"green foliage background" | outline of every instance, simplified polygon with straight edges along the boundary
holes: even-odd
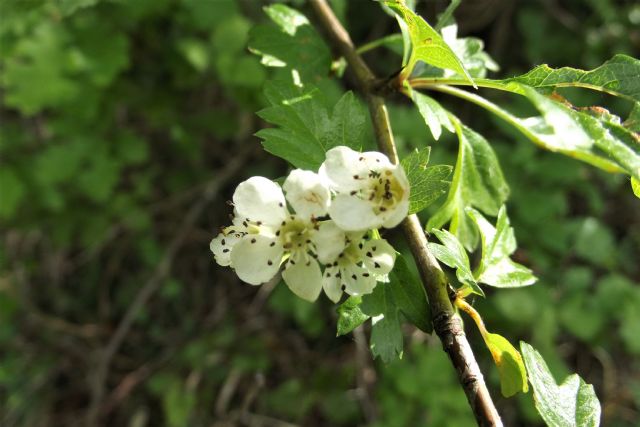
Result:
[[[313,306],[294,297],[285,286],[255,288],[239,282],[232,271],[215,266],[207,245],[232,210],[224,204],[239,181],[253,175],[283,176],[287,165],[262,150],[254,133],[267,125],[254,113],[268,105],[261,91],[267,77],[279,71],[265,68],[246,48],[250,27],[267,21],[261,9],[265,2],[242,0],[0,0],[0,88],[2,95],[0,149],[0,426],[80,425],[91,410],[97,410],[101,424],[135,426],[284,425],[467,426],[473,422],[467,404],[437,339],[416,330],[406,330],[404,359],[386,365],[373,361],[360,334],[335,337],[336,312],[327,300]],[[633,426],[640,421],[640,263],[640,205],[623,176],[610,176],[571,159],[538,150],[511,129],[476,107],[438,95],[437,99],[487,138],[497,152],[512,192],[507,206],[520,245],[514,259],[534,270],[541,282],[530,288],[492,292],[475,303],[489,327],[514,341],[525,338],[542,353],[558,378],[575,371],[595,387],[603,406],[604,425]],[[640,6],[631,2],[602,0],[530,3],[501,0],[464,1],[456,13],[461,33],[481,37],[507,78],[541,63],[592,69],[616,53],[639,54]],[[400,100],[389,111],[402,152],[432,144],[431,164],[454,163],[456,143],[448,131],[436,144],[416,109]],[[95,400],[96,367],[108,341],[138,291],[158,275],[162,282],[159,291],[139,312],[104,381],[107,394]],[[395,31],[395,24],[374,2],[336,0],[332,3],[359,45]],[[499,397],[497,375],[482,341],[469,322],[468,331],[507,425],[541,425],[529,394],[507,402]],[[576,106],[603,105],[626,113],[630,105],[598,93],[565,91]],[[365,55],[381,75],[393,73],[401,61],[396,54],[380,48]],[[203,190],[212,186],[218,191],[195,222],[184,222],[188,211],[205,197]],[[521,114],[530,106],[514,95],[487,93]],[[442,1],[421,1],[417,10],[431,20],[447,6]],[[321,86],[331,109],[340,92],[334,82]],[[292,2],[306,11],[303,1]]]

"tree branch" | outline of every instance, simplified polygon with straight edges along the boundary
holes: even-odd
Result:
[[[428,296],[434,328],[458,374],[458,378],[465,392],[475,417],[480,426],[502,426],[502,422],[489,393],[474,355],[464,333],[460,319],[454,311],[449,294],[447,280],[440,266],[434,256],[427,249],[427,240],[417,215],[410,215],[402,222],[402,228],[416,262]],[[348,33],[339,21],[325,0],[311,0],[310,3],[330,43],[337,52],[346,59],[360,89],[365,96],[369,109],[379,149],[389,157],[392,162],[398,163],[398,156],[384,99],[376,91],[375,84],[378,80],[363,60],[357,53]]]

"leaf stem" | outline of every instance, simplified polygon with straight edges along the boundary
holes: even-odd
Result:
[[[482,336],[485,337],[488,335],[488,331],[478,311],[473,308],[466,300],[457,296],[454,302],[456,307],[463,311],[473,319],[477,326]]]
[[[443,343],[443,348],[448,354],[452,363],[456,369],[460,383],[464,390],[477,422],[481,426],[503,426],[501,420],[486,386],[484,379],[465,334],[460,320],[454,310],[449,293],[449,287],[446,277],[434,256],[427,248],[427,239],[417,216],[413,214],[408,216],[402,223],[403,231],[419,270],[421,278],[427,294],[432,314],[434,329]],[[393,163],[398,163],[398,156],[384,99],[379,95],[375,84],[378,80],[356,51],[349,35],[332,11],[326,0],[311,0],[310,3],[327,38],[336,51],[346,59],[360,89],[364,93],[369,109],[379,149],[388,156]]]

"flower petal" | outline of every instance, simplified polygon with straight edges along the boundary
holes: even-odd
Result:
[[[342,273],[344,282],[346,283],[346,292],[351,295],[359,295],[368,294],[372,292],[376,284],[376,279],[370,272],[359,266],[353,264],[343,269]]]
[[[388,274],[393,268],[396,256],[396,250],[384,239],[378,239],[374,240],[371,240],[365,243],[362,249],[363,256],[363,262],[366,269],[376,275],[381,275]]]
[[[267,225],[277,225],[286,218],[287,214],[285,203],[285,199],[280,186],[276,183],[264,177],[255,176],[239,184],[234,193],[233,200],[236,212],[241,220],[248,218],[250,221],[263,223]]]
[[[393,207],[393,209],[389,209],[385,212],[383,217],[384,219],[383,226],[386,228],[392,228],[396,226],[401,223],[403,219],[407,216],[409,207],[409,199],[403,200]]]
[[[313,217],[317,218],[326,215],[330,203],[331,197],[327,181],[314,172],[296,169],[289,174],[283,186],[283,188],[286,193],[286,198],[299,216],[306,219]]]
[[[382,225],[383,219],[376,215],[370,202],[348,194],[338,194],[334,199],[329,209],[330,216],[340,228],[346,231],[363,231],[374,228],[378,228]]]
[[[338,227],[334,221],[324,221],[319,224],[318,230],[313,235],[312,240],[315,246],[318,258],[321,263],[326,264],[334,261],[338,256],[346,247],[346,238],[345,233],[342,229]]]
[[[322,274],[317,261],[313,258],[309,257],[307,262],[303,262],[299,259],[295,264],[289,262],[282,274],[283,279],[293,293],[301,298],[311,302],[315,301],[318,297],[322,289]]]
[[[226,233],[219,233],[210,243],[210,249],[212,252],[217,263],[221,266],[229,266],[231,263],[231,251],[236,243],[238,242],[243,235],[232,230],[234,232]]]
[[[231,265],[235,270],[239,278],[245,282],[254,285],[258,285],[266,282],[275,276],[279,269],[283,253],[283,247],[274,239],[270,237],[256,234],[251,234],[243,237],[240,241],[236,243],[231,252]]]
[[[319,174],[327,179],[333,190],[340,192],[346,192],[359,189],[362,184],[362,180],[368,175],[368,170],[367,163],[358,160],[363,157],[361,153],[357,152],[346,146],[337,146],[326,152],[326,159],[320,167]]]
[[[340,279],[337,275],[340,270],[336,267],[330,267],[326,268],[322,279],[322,283],[324,291],[327,296],[332,302],[337,303],[340,299],[343,293],[341,286]]]

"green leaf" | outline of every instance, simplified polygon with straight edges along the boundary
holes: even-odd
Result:
[[[494,151],[483,137],[469,128],[457,122],[453,122],[459,138],[459,150],[452,183],[446,202],[428,221],[427,230],[438,229],[450,220],[449,229],[462,243],[469,250],[473,250],[478,243],[478,233],[473,223],[464,211],[466,207],[475,207],[490,215],[496,215],[508,196],[509,191]]]
[[[338,145],[348,146],[359,151],[364,144],[365,127],[367,123],[367,116],[359,102],[351,92],[345,93],[335,106],[331,115],[325,106],[321,91],[314,86],[298,87],[292,84],[280,81],[269,81],[265,86],[265,94],[271,106],[258,112],[261,118],[280,127],[259,130],[256,135],[262,139],[265,150],[288,161],[296,167],[304,169],[316,170],[324,160],[326,151]]]
[[[555,151],[559,151],[600,167],[610,167],[611,163],[617,164],[620,168],[636,178],[640,177],[640,144],[632,133],[621,126],[608,122],[603,122],[592,116],[574,110],[569,107],[540,94],[530,87],[524,87],[524,93],[542,114],[544,122],[537,118],[521,120],[523,124],[528,125],[531,130],[540,137],[548,149]]]
[[[277,4],[265,7],[265,11],[276,25],[258,25],[252,28],[249,34],[249,49],[254,53],[261,56],[263,64],[267,66],[286,67],[297,72],[303,83],[315,82],[329,74],[331,63],[331,56],[328,48],[304,15],[297,11],[282,4]]]
[[[25,195],[26,190],[22,182],[11,169],[9,169],[4,165],[0,170],[0,218],[7,219],[11,218],[18,208]]]
[[[637,101],[640,101],[640,60],[622,54],[618,54],[593,70],[588,71],[567,67],[554,69],[545,64],[537,67],[523,75],[501,81],[505,83],[515,82],[524,84],[535,88],[553,90],[560,87],[582,87],[605,92]]]
[[[454,71],[464,77],[473,84],[473,80],[463,65],[461,61],[438,33],[421,17],[408,8],[401,0],[387,0],[382,2],[399,14],[407,26],[412,47],[410,56],[408,61],[407,68],[411,71],[419,60],[437,67]]]
[[[360,306],[362,299],[360,296],[351,296],[337,308],[338,317],[337,328],[337,336],[345,335],[364,323],[370,316],[363,313]]]
[[[389,285],[398,308],[409,321],[424,332],[429,333],[432,331],[431,317],[430,310],[425,290],[420,280],[410,271],[404,258],[400,255],[398,255],[393,269],[389,276],[390,281]]]
[[[455,132],[455,129],[449,118],[448,113],[439,103],[432,98],[417,91],[411,91],[411,98],[418,108],[420,113],[424,119],[432,134],[434,139],[437,141],[442,133],[442,127],[444,127],[451,132]]]
[[[468,208],[468,215],[474,220],[481,234],[482,248],[482,258],[477,271],[474,275],[477,281],[495,287],[519,287],[532,285],[537,279],[528,268],[512,261],[509,257],[516,249],[516,242],[512,227],[510,225],[504,205],[499,211],[496,226],[491,225],[478,211]]]
[[[636,102],[633,107],[630,113],[628,119],[624,122],[623,126],[632,132],[640,133],[640,102]]]
[[[426,166],[429,160],[430,151],[430,147],[426,147],[419,151],[415,151],[401,161],[401,164],[407,174],[411,189],[409,201],[410,201],[409,214],[417,213],[421,211],[438,199],[441,195],[445,194],[451,183],[447,179],[451,173],[452,168],[447,165],[438,165],[430,167]]]
[[[499,66],[484,49],[484,43],[481,39],[472,37],[460,38],[457,37],[457,25],[448,25],[442,29],[443,38],[461,60],[465,68],[474,79],[486,77],[488,71],[499,71]]]
[[[640,180],[639,180],[634,177],[632,177],[631,180],[631,185],[633,193],[637,196],[636,197],[640,198]]]
[[[528,393],[528,388],[527,377],[524,363],[521,355],[515,347],[506,339],[500,335],[488,332],[482,335],[485,343],[489,349],[495,362],[499,372],[501,387],[501,392],[504,397],[511,397],[519,392]]]
[[[600,404],[592,385],[586,383],[576,374],[569,376],[559,387],[541,355],[531,346],[525,342],[521,341],[520,346],[526,367],[529,379],[533,388],[536,408],[548,426],[553,427],[576,427],[599,426],[601,410]]]
[[[437,259],[452,268],[456,269],[456,276],[460,282],[470,287],[473,292],[484,297],[484,293],[477,283],[471,271],[470,264],[467,254],[464,248],[455,236],[446,230],[440,230],[434,229],[432,231],[438,238],[442,244],[428,243],[428,247]]]
[[[400,323],[398,309],[395,302],[391,288],[391,283],[386,283],[382,282],[377,284],[372,293],[362,297],[361,311],[365,314],[372,317],[372,327],[370,341],[370,348],[374,357],[380,357],[384,363],[389,363],[397,357],[402,357],[403,351],[403,338]]]

